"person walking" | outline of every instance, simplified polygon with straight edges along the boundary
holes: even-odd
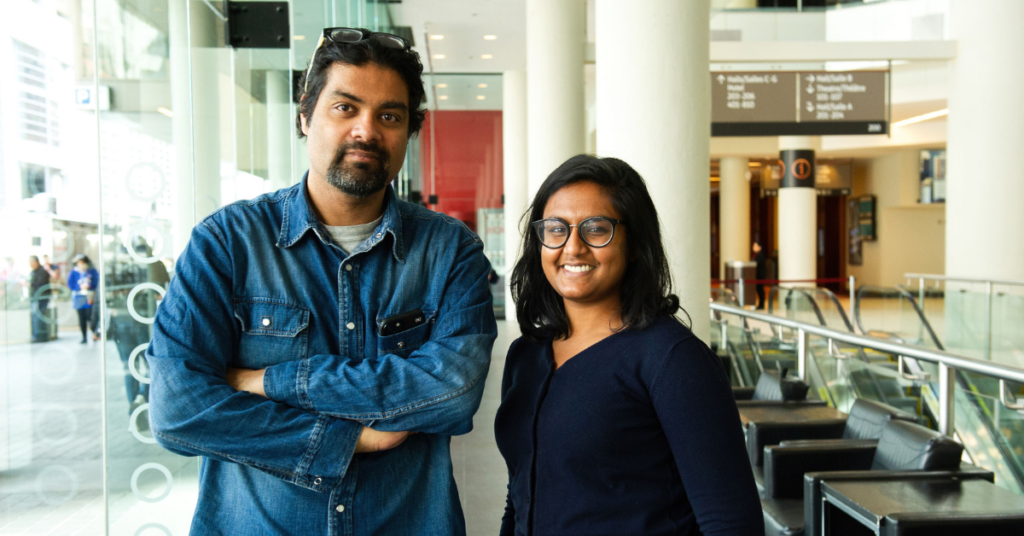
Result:
[[[72,304],[78,316],[79,324],[82,335],[81,344],[85,344],[88,339],[88,332],[92,331],[94,340],[99,340],[98,315],[95,315],[93,310],[96,294],[99,284],[99,273],[93,266],[91,261],[85,254],[78,254],[73,260],[74,269],[69,274],[67,284],[72,293]]]
[[[753,260],[756,264],[755,278],[758,280],[763,280],[767,278],[766,257],[762,247],[758,241],[754,241],[752,245],[752,250],[755,255]],[[755,285],[757,296],[756,310],[762,310],[765,306],[765,287],[763,283],[756,283]]]
[[[622,160],[581,155],[570,159],[553,172],[539,188],[529,213],[531,223],[510,283],[522,336],[509,348],[501,388],[501,403],[494,422],[496,441],[509,472],[508,494],[500,531],[501,536],[587,534],[666,536],[704,535],[763,536],[762,512],[729,380],[717,356],[676,316],[683,312],[673,291],[656,208],[640,175]]]

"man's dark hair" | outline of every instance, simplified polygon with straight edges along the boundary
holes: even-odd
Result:
[[[678,297],[672,294],[671,274],[661,237],[660,226],[655,206],[642,178],[631,166],[619,159],[579,155],[571,158],[552,172],[539,189],[527,214],[529,221],[519,223],[525,229],[520,258],[513,269],[510,286],[516,309],[517,319],[523,334],[533,339],[542,339],[548,336],[563,338],[570,335],[570,328],[562,297],[552,288],[543,271],[540,240],[529,226],[529,222],[543,219],[544,210],[550,198],[559,190],[574,183],[591,182],[603,188],[624,222],[616,231],[627,233],[629,248],[627,253],[629,257],[620,292],[622,304],[622,320],[626,327],[642,331],[660,316],[670,316],[681,310]]]
[[[299,138],[306,137],[302,130],[301,115],[305,115],[309,124],[313,119],[313,113],[320,94],[326,84],[329,67],[335,63],[341,63],[356,66],[361,66],[370,63],[395,71],[404,81],[408,89],[409,102],[408,135],[411,137],[419,131],[425,118],[425,111],[419,108],[424,99],[425,89],[422,79],[423,66],[417,53],[412,50],[406,51],[385,46],[376,39],[372,38],[353,43],[339,43],[326,39],[322,46],[315,54],[314,64],[309,72],[308,89],[300,97],[296,119],[296,126]],[[307,86],[304,73],[298,83],[298,91]]]

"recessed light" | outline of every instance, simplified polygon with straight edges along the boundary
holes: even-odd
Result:
[[[173,113],[170,109],[163,107],[157,107],[157,112],[162,114],[168,117],[173,117]]]
[[[489,54],[482,54],[480,57],[481,59],[488,60],[493,58],[493,55]]]
[[[484,83],[478,84],[478,87],[481,88],[487,88],[488,86],[488,84]]]
[[[444,83],[440,83],[436,85],[436,87],[441,88],[447,88],[448,86],[448,84]]]
[[[442,40],[444,39],[444,35],[436,34],[430,36],[430,39],[435,40]]]
[[[433,57],[433,59],[444,59],[446,55],[442,54],[434,54]]]
[[[448,96],[446,95],[442,95],[437,98],[440,100],[447,100],[448,98]]]
[[[484,35],[483,38],[485,40],[489,40],[489,41],[498,39],[496,35]]]
[[[483,95],[479,95],[475,98],[477,98],[477,100],[485,100],[486,98],[487,97]]]
[[[296,35],[292,38],[296,41],[301,41],[305,40],[305,36],[303,35]]]

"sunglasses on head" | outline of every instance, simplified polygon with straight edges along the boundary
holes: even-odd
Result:
[[[303,93],[305,94],[308,90],[309,76],[318,51],[327,40],[337,43],[356,43],[367,40],[373,39],[385,47],[409,52],[411,48],[411,44],[403,38],[397,35],[354,28],[337,27],[324,29],[311,57],[305,78]]]

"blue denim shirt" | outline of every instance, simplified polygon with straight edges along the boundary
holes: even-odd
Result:
[[[150,419],[155,438],[164,448],[186,456],[203,456],[199,499],[192,525],[192,534],[404,535],[462,535],[465,524],[452,472],[449,436],[469,433],[482,393],[496,331],[488,282],[489,267],[479,239],[457,220],[399,200],[388,186],[384,219],[369,238],[347,255],[331,240],[312,212],[303,183],[219,210],[196,226],[156,317],[153,339],[147,354],[152,374]],[[362,425],[385,431],[416,431],[400,447],[379,453],[353,454]],[[266,368],[264,386],[268,398],[234,390],[224,380],[227,367]],[[386,337],[377,334],[382,318],[417,309],[425,313],[425,323]]]

